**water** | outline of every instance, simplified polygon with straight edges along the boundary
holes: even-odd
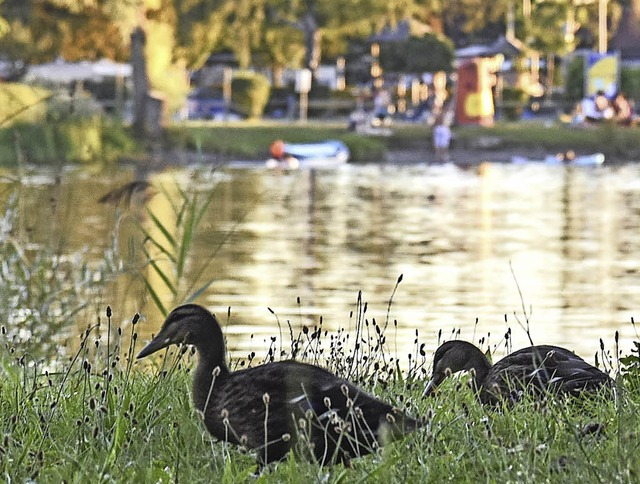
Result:
[[[620,348],[627,354],[636,335],[630,319],[640,317],[640,168],[634,164],[598,167],[485,164],[464,170],[453,166],[389,165],[347,166],[338,170],[277,172],[256,168],[188,168],[152,174],[148,179],[158,192],[147,199],[134,195],[129,208],[100,204],[98,197],[133,179],[133,170],[123,169],[103,175],[76,168],[52,174],[40,170],[23,179],[23,184],[0,182],[0,203],[6,204],[10,194],[17,191],[22,216],[16,234],[23,245],[34,248],[47,244],[68,252],[85,251],[87,257],[99,260],[115,241],[127,272],[115,278],[104,297],[120,321],[128,321],[136,310],[146,316],[139,327],[143,341],[159,328],[161,319],[140,280],[146,275],[170,307],[171,297],[148,265],[142,265],[140,225],[159,238],[158,230],[144,210],[148,208],[171,230],[176,224],[167,196],[178,204],[179,188],[203,198],[214,193],[191,248],[180,287],[180,296],[212,282],[197,301],[209,307],[223,322],[231,353],[241,357],[252,351],[264,356],[271,338],[291,326],[296,330],[322,322],[325,330],[354,329],[357,293],[368,303],[366,317],[384,325],[388,320],[390,347],[401,357],[414,349],[415,334],[430,352],[437,346],[439,329],[445,338],[459,328],[461,338],[473,340],[489,335],[493,344],[499,343],[510,326],[515,349],[529,344],[523,327],[528,317],[533,342],[565,345],[592,362],[601,338],[611,350],[615,331],[620,331]]]

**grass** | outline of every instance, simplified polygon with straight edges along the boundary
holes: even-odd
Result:
[[[151,368],[133,360],[140,347],[137,334],[144,322],[136,315],[119,325],[113,324],[111,308],[92,310],[100,301],[100,287],[114,270],[113,254],[106,254],[104,266],[88,269],[79,256],[69,262],[46,246],[27,255],[10,235],[16,208],[10,208],[2,222],[0,250],[3,262],[0,290],[4,302],[0,342],[0,475],[7,482],[240,482],[250,480],[256,464],[251,452],[211,439],[190,401],[190,386],[194,355],[188,348],[168,350]],[[421,397],[431,360],[417,336],[411,355],[397,355],[390,349],[395,322],[370,319],[367,304],[360,294],[351,318],[356,334],[341,330],[329,334],[321,322],[297,331],[273,314],[282,330],[271,338],[271,346],[256,348],[247,358],[230,362],[233,369],[292,357],[320,365],[355,382],[394,405],[426,419],[426,427],[366,458],[355,460],[349,468],[340,465],[324,468],[292,457],[273,466],[255,480],[259,482],[461,482],[557,482],[635,482],[640,477],[640,435],[640,341],[634,353],[621,358],[602,349],[601,361],[623,370],[617,379],[617,399],[603,397],[585,401],[524,401],[514,407],[493,410],[480,406],[462,379],[449,378],[435,399]],[[179,227],[172,241],[144,233],[149,245],[162,246],[161,254],[176,258],[167,270],[176,271],[178,289],[194,233],[209,201],[182,195],[175,207]],[[65,353],[56,351],[67,327],[77,327],[80,320],[87,326]],[[83,281],[94,281],[85,290]],[[71,289],[64,281],[75,281]],[[37,345],[45,343],[44,353]]]
[[[428,153],[431,149],[430,128],[421,124],[393,125],[393,135],[386,137],[364,136],[348,132],[344,123],[323,123],[311,122],[305,125],[264,121],[231,123],[209,122],[185,123],[169,128],[169,145],[199,152],[215,153],[223,158],[261,160],[268,156],[268,147],[272,141],[279,138],[291,142],[315,142],[332,138],[342,140],[350,147],[352,162],[364,162],[384,160],[389,150],[411,150]],[[490,128],[467,126],[454,128],[456,142],[454,147],[482,151],[488,149],[482,147],[478,140],[493,138],[492,147],[488,150],[518,150],[523,153],[544,151],[550,153],[572,149],[579,153],[603,152],[608,160],[640,160],[640,128],[617,127],[609,124],[587,129],[581,129],[558,123],[549,127],[539,122],[519,122],[515,123],[498,123]]]
[[[96,117],[91,119],[69,120],[63,122],[35,123],[18,122],[8,127],[0,126],[0,166],[13,166],[29,163],[39,164],[82,163],[98,161],[112,161],[125,154],[129,155],[141,152],[141,148],[127,132],[123,126],[110,120]]]
[[[269,146],[276,139],[283,139],[289,142],[316,142],[328,139],[340,139],[350,148],[352,162],[378,162],[385,159],[390,151],[397,150],[427,153],[431,151],[431,128],[421,124],[394,125],[389,137],[365,136],[347,131],[345,122],[311,122],[304,124],[269,121],[244,121],[240,122],[185,122],[167,127],[164,147],[169,150],[174,149],[218,156],[222,160],[265,160],[269,155]],[[44,163],[61,162],[82,162],[123,158],[136,159],[146,156],[143,149],[120,124],[106,120],[101,123],[81,122],[54,123],[49,125],[34,123],[17,123],[9,127],[0,127],[0,165],[10,166],[20,162]],[[608,125],[587,129],[580,129],[561,124],[548,127],[538,122],[519,122],[515,123],[499,123],[490,128],[467,126],[454,128],[455,140],[454,147],[473,151],[514,150],[523,153],[553,153],[572,149],[579,153],[603,152],[608,160],[617,161],[640,160],[640,128],[624,128]],[[481,141],[491,139],[490,148],[483,147]]]
[[[269,156],[269,146],[275,139],[282,139],[288,142],[315,142],[330,139],[338,139],[344,141],[349,147],[354,161],[377,161],[382,160],[386,149],[384,139],[361,136],[347,131],[344,123],[320,123],[312,122],[305,125],[301,124],[263,121],[251,121],[249,122],[223,123],[217,122],[187,122],[170,127],[167,132],[169,145],[198,152],[214,153],[224,158],[263,160]]]
[[[623,160],[640,160],[640,127],[629,128],[606,124],[599,126],[587,128],[578,128],[567,125],[556,123],[551,126],[536,122],[522,122],[518,123],[498,123],[492,128],[470,127],[459,128],[456,132],[456,138],[462,146],[473,148],[479,138],[491,136],[496,138],[499,148],[510,149],[524,147],[541,148],[548,152],[564,151],[572,149],[580,153],[603,152],[608,159]]]
[[[237,482],[247,480],[255,468],[254,458],[246,451],[211,439],[192,407],[189,392],[193,353],[174,350],[158,361],[158,370],[142,371],[133,361],[136,350],[138,319],[135,315],[130,322],[111,330],[114,336],[108,344],[94,324],[81,335],[80,349],[56,371],[47,370],[47,365],[17,353],[6,340],[1,364],[0,409],[2,413],[0,474],[9,482],[194,482]],[[495,411],[480,406],[462,380],[449,379],[436,399],[422,399],[424,366],[417,364],[409,374],[394,372],[395,364],[376,335],[364,339],[363,352],[382,369],[369,368],[352,377],[381,397],[427,418],[428,426],[368,457],[354,461],[349,469],[339,465],[323,468],[292,458],[273,466],[257,480],[261,482],[377,482],[494,481],[633,482],[639,477],[640,465],[636,455],[640,449],[640,389],[637,378],[619,378],[618,400],[605,398],[583,401],[523,401],[514,408]],[[297,353],[300,360],[316,360],[346,376],[351,365],[338,346],[350,344],[346,335],[329,335],[312,327],[308,332],[302,331],[285,347],[306,349]],[[109,309],[100,324],[110,326]],[[265,352],[264,359],[273,359],[273,353]],[[318,355],[318,348],[326,345],[325,351]],[[122,343],[130,333],[129,344]]]

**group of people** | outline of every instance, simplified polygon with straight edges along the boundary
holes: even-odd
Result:
[[[582,100],[577,107],[574,119],[574,124],[592,124],[604,121],[612,121],[625,126],[629,126],[638,123],[638,118],[634,113],[634,103],[621,92],[609,99],[603,91],[599,91],[594,95]]]

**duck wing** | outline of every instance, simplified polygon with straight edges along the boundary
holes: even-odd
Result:
[[[542,345],[521,349],[509,355],[496,363],[492,368],[484,384],[486,391],[497,397],[508,397],[513,400],[519,398],[525,390],[535,393],[556,392],[578,395],[585,391],[594,391],[604,385],[609,385],[612,381],[610,377],[567,349],[549,345]]]
[[[347,461],[351,458],[371,452],[388,437],[395,438],[417,428],[418,422],[348,382],[319,367],[292,361],[272,363],[230,374],[214,388],[215,398],[210,406],[204,413],[206,423],[211,432],[219,438],[243,444],[259,450],[259,459],[264,463],[283,458],[292,446],[306,454],[310,452],[321,463],[336,460]]]

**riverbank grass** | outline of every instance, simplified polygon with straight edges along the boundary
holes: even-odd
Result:
[[[138,316],[118,328],[112,327],[109,315],[82,333],[78,351],[68,360],[51,364],[19,353],[4,336],[2,342],[0,404],[2,414],[0,474],[9,482],[243,482],[255,471],[255,458],[248,451],[212,439],[191,404],[190,386],[194,355],[188,348],[170,350],[149,368],[134,360],[137,349]],[[543,402],[526,400],[513,407],[494,410],[480,406],[463,379],[449,378],[436,398],[422,398],[426,368],[418,352],[410,360],[416,365],[404,373],[381,345],[372,345],[377,336],[361,351],[358,372],[340,347],[349,343],[345,333],[330,336],[319,327],[303,329],[290,344],[280,344],[283,357],[291,356],[287,347],[296,352],[299,360],[315,361],[347,376],[347,371],[366,389],[425,420],[425,427],[365,458],[354,460],[349,468],[340,465],[324,468],[292,457],[265,470],[257,482],[432,482],[448,480],[459,482],[495,481],[632,482],[640,476],[640,461],[636,458],[640,447],[640,388],[637,376],[619,376],[616,398],[604,394],[586,401],[551,400]],[[254,364],[279,358],[272,348],[250,356]],[[250,360],[235,360],[231,367],[245,367]],[[319,355],[316,350],[323,347],[328,350]]]
[[[351,149],[351,162],[379,162],[386,159],[389,153],[395,151],[412,151],[425,155],[432,152],[431,128],[423,124],[397,124],[392,126],[390,136],[368,136],[347,131],[345,123],[311,122],[304,124],[263,121],[229,123],[215,122],[183,122],[168,129],[168,145],[184,150],[218,155],[221,159],[262,160],[269,156],[268,147],[275,139],[282,139],[289,142],[317,142],[329,139],[340,139]],[[477,158],[487,157],[492,151],[512,151],[523,156],[555,153],[572,150],[580,154],[602,152],[608,161],[627,161],[640,160],[640,127],[628,128],[608,124],[587,128],[579,128],[556,122],[551,124],[538,121],[518,122],[498,122],[494,127],[465,126],[455,127],[452,151],[459,149],[477,153]]]

